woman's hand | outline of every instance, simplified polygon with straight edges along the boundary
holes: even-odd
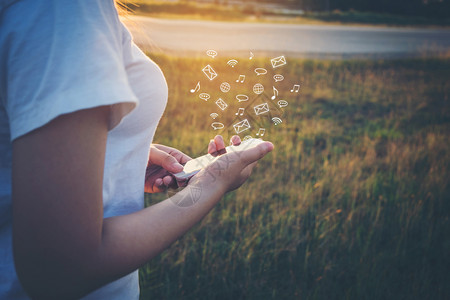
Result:
[[[258,160],[274,149],[273,143],[265,142],[251,148],[229,153],[226,153],[224,140],[221,136],[217,136],[209,143],[208,152],[215,156],[220,156],[210,165],[196,175],[192,180],[192,184],[200,184],[206,186],[213,184],[221,185],[223,193],[236,189],[242,185],[249,177]],[[233,136],[231,139],[231,145],[239,145],[241,142],[239,136]]]
[[[182,163],[183,164],[192,159],[190,157],[178,150],[170,147],[156,144],[152,144],[150,150],[149,161],[147,167],[145,181],[145,192],[152,193],[162,192],[168,188],[177,188],[177,183],[175,179],[171,174],[181,172],[183,169]]]

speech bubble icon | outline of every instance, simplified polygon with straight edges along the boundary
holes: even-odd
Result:
[[[263,68],[257,68],[254,70],[257,75],[257,76],[267,74],[267,70]]]
[[[284,80],[284,76],[280,74],[277,74],[273,76],[273,77],[276,83],[277,82]]]
[[[249,97],[248,96],[243,94],[240,94],[236,96],[236,100],[237,98],[238,102],[242,102],[250,100],[249,99]]]
[[[210,99],[210,95],[206,93],[201,93],[199,96],[199,98],[205,101],[208,101]]]
[[[210,125],[212,126],[214,130],[222,129],[224,128],[224,124],[223,124],[219,122],[214,122]]]
[[[211,58],[215,58],[215,55],[216,57],[218,53],[214,50],[207,50],[206,53],[206,55],[210,56]]]
[[[279,100],[278,103],[279,107],[282,108],[288,106],[288,102],[284,100]]]

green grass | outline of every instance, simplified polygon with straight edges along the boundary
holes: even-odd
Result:
[[[267,138],[275,144],[275,150],[260,162],[250,179],[238,190],[228,194],[203,221],[163,253],[141,268],[142,299],[447,299],[450,295],[450,222],[449,218],[450,204],[450,58],[388,61],[330,61],[290,59],[282,71],[286,79],[279,84],[280,90],[287,90],[293,81],[303,81],[303,88],[298,96],[284,95],[290,104],[285,111],[281,125],[268,131]],[[209,113],[215,104],[201,100],[188,92],[202,76],[200,70],[209,60],[152,56],[166,74],[169,87],[169,103],[155,137],[155,142],[174,146],[193,156],[203,152],[208,141],[214,134],[210,127]],[[217,72],[229,80],[235,76],[226,65],[227,59],[213,61]],[[254,64],[267,66],[268,60],[253,62],[241,60],[237,66],[248,70]],[[147,195],[147,205],[163,200],[167,195]],[[229,139],[232,130],[224,130],[224,136]]]
[[[450,26],[450,19],[404,16],[367,12],[350,11],[344,12],[340,11],[326,12],[310,12],[301,16],[281,14],[263,7],[251,4],[230,6],[219,4],[204,4],[193,2],[169,2],[149,0],[133,0],[127,6],[135,13],[157,17],[172,18],[179,18],[226,21],[267,22],[274,22],[304,24],[324,24],[387,26]]]

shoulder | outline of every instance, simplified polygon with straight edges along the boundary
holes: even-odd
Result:
[[[58,116],[82,109],[125,102],[137,103],[136,98],[129,86],[123,58],[123,30],[113,0],[93,0],[85,1],[63,0],[18,0],[3,11],[1,22],[2,29],[0,33],[0,63],[1,67],[0,82],[0,89],[8,92],[3,99],[11,124],[11,138],[13,139],[45,124]]]

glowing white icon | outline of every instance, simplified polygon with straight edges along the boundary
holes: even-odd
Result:
[[[278,95],[278,91],[273,85],[273,89],[274,95],[270,98],[273,100],[275,100]]]
[[[249,121],[246,119],[243,120],[233,125],[234,128],[237,134],[238,134],[251,128]]]
[[[194,93],[200,90],[200,81],[199,81],[196,86],[195,88],[190,90],[191,93]]]
[[[244,112],[245,109],[243,108],[238,108],[238,112],[234,115],[238,115],[243,116]]]
[[[254,55],[250,50],[250,55],[249,59],[251,60],[254,56]]]
[[[249,100],[249,97],[248,96],[243,94],[240,94],[236,96],[236,98],[238,101],[239,102],[244,102]]]
[[[267,103],[262,103],[264,104],[256,105],[254,108],[255,114],[258,115],[259,115],[269,112],[269,107]]]
[[[257,76],[267,74],[267,70],[263,68],[257,68],[254,70],[257,75]]]
[[[224,102],[220,97],[216,102],[215,102],[218,107],[222,110],[225,110],[228,106],[228,104]]]
[[[253,87],[253,91],[255,94],[259,94],[258,95],[263,93],[264,91],[264,86],[262,84],[258,83],[254,85]]]
[[[260,136],[262,136],[260,137],[264,136],[265,132],[265,129],[263,128],[259,128],[259,130],[257,134],[255,135]]]
[[[200,89],[200,80],[195,87],[196,88],[191,89],[191,93],[194,93],[199,91]]]
[[[224,124],[223,124],[219,122],[214,122],[210,125],[212,126],[214,130],[222,129],[224,128]]]
[[[281,124],[282,122],[283,121],[279,118],[277,117],[273,117],[275,118],[272,118],[272,120],[275,125],[275,126]]]
[[[216,113],[211,113],[210,115],[212,119],[216,119],[219,115]]]
[[[243,83],[245,79],[245,75],[239,75],[239,78],[235,81],[238,82]]]
[[[216,72],[214,70],[210,65],[206,65],[208,66],[205,66],[202,70],[205,75],[206,75],[209,80],[212,80],[218,76]]]
[[[298,84],[294,84],[293,89],[292,87],[291,92],[295,92],[298,93],[300,89],[300,85]]]
[[[234,68],[234,66],[238,64],[238,61],[234,59],[230,60],[227,62],[227,66],[228,65]]]
[[[221,91],[225,93],[229,92],[231,88],[230,84],[226,82],[222,82],[224,83],[221,83],[220,88]]]
[[[214,57],[217,56],[218,53],[214,50],[207,50],[206,52],[206,56],[207,55],[212,58],[216,58]]]
[[[271,60],[272,67],[275,68],[282,67],[280,66],[286,65],[286,60],[284,56],[278,56],[280,57],[276,57],[272,59]]]
[[[205,101],[208,101],[210,99],[210,95],[206,93],[201,93],[200,95],[199,93],[199,98]]]
[[[280,74],[277,74],[273,76],[273,77],[276,83],[277,82],[282,81],[284,80],[284,76]]]
[[[284,100],[280,100],[277,102],[279,107],[282,108],[288,106],[288,102]]]

